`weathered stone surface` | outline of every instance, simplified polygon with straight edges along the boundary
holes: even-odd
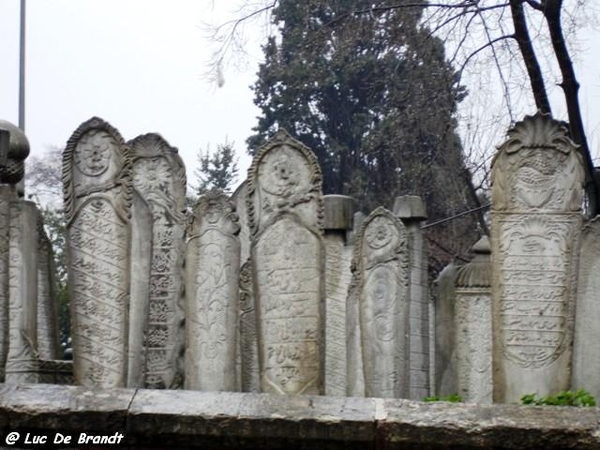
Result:
[[[324,230],[339,230],[344,231],[352,230],[353,226],[353,220],[355,209],[355,201],[352,197],[341,195],[323,195],[324,207]]]
[[[248,215],[246,207],[247,195],[247,189],[248,181],[244,180],[232,195],[231,200],[235,206],[235,210],[239,219],[240,231],[238,236],[240,241],[240,260],[242,265],[250,258],[250,230],[248,220]]]
[[[131,277],[128,340],[128,352],[127,387],[145,387],[145,377],[146,357],[145,340],[148,335],[148,321],[150,297],[152,248],[153,238],[153,216],[149,206],[136,189],[132,192],[131,217]]]
[[[534,407],[511,405],[488,406],[441,403],[434,404],[394,399],[373,399],[303,396],[279,396],[256,394],[117,389],[103,390],[78,387],[38,385],[16,386],[0,385],[0,437],[11,431],[32,429],[53,435],[57,431],[64,433],[113,434],[118,431],[125,435],[124,445],[133,450],[177,448],[211,450],[232,448],[241,449],[345,449],[494,450],[595,450],[600,447],[600,408]]]
[[[4,382],[5,378],[5,368],[9,346],[9,235],[10,213],[10,202],[17,199],[16,192],[13,186],[0,185],[0,382]]]
[[[444,268],[435,281],[433,288],[435,333],[434,331],[435,345],[435,358],[433,394],[437,396],[447,396],[458,393],[456,358],[456,334],[455,309],[456,301],[455,282],[459,266],[453,261]]]
[[[185,389],[219,391],[236,391],[236,362],[239,297],[240,245],[237,236],[239,232],[239,223],[233,205],[225,194],[214,192],[201,196],[194,208],[193,218],[189,231],[190,238],[188,243],[186,262],[186,358]]]
[[[401,219],[406,228],[410,276],[410,331],[409,394],[409,398],[419,401],[430,394],[429,353],[429,306],[430,300],[428,276],[428,261],[427,248],[421,228],[421,224],[427,217],[424,204],[420,196],[408,196],[396,197],[394,205],[394,214]]]
[[[240,343],[239,347],[240,359],[240,374],[241,390],[244,392],[260,392],[260,374],[258,356],[258,340],[255,305],[252,286],[252,272],[251,261],[248,259],[242,266],[240,270],[239,285],[239,297],[240,305],[239,310],[240,318],[239,335]]]
[[[175,388],[183,386],[184,325],[184,271],[183,266],[185,255],[185,205],[186,183],[185,167],[176,148],[170,146],[162,136],[153,133],[139,136],[127,143],[131,148],[133,172],[133,185],[140,193],[150,207],[153,219],[150,277],[149,309],[147,317],[147,336],[145,344],[145,386],[149,388]]]
[[[528,116],[509,131],[509,138],[499,149],[492,166],[492,246],[494,313],[494,399],[497,403],[518,401],[523,394],[536,393],[543,396],[569,388],[579,242],[582,218],[581,211],[583,192],[583,165],[575,144],[569,139],[567,130],[548,116],[540,115]]]
[[[58,359],[60,351],[59,341],[58,318],[58,309],[57,298],[54,290],[55,282],[54,277],[55,273],[54,256],[51,243],[44,229],[41,216],[40,214],[38,225],[38,289],[37,293],[38,297],[37,314],[37,349],[40,359],[47,360]]]
[[[78,127],[69,140],[63,155],[63,182],[69,263],[68,271],[71,306],[71,329],[73,342],[74,374],[76,383],[88,386],[119,387],[125,385],[128,360],[127,337],[128,328],[130,277],[130,210],[132,190],[131,181],[131,163],[128,149],[118,131],[100,118],[92,118]]]
[[[600,220],[597,215],[593,220],[584,227],[581,240],[581,252],[579,266],[575,328],[573,348],[572,373],[571,385],[573,389],[584,389],[591,393],[596,399],[600,399],[600,304],[598,297],[600,290]]]
[[[30,147],[28,139],[21,129],[15,125],[5,120],[0,120],[0,130],[8,131],[9,135],[8,144],[7,152],[2,151],[0,155],[0,183],[7,183],[14,185],[22,181],[24,174],[24,161],[30,153]]]
[[[346,306],[348,290],[351,280],[351,273],[352,247],[345,246],[345,233],[326,230],[324,238],[326,255],[326,297],[325,314],[326,320],[325,337],[326,341],[325,352],[325,395],[345,396],[347,389],[347,367],[346,330]]]
[[[458,392],[465,402],[485,404],[491,404],[493,399],[492,360],[492,329],[491,268],[489,239],[485,235],[473,246],[474,260],[459,269],[456,278],[456,304],[455,309],[456,331],[456,345]]]
[[[38,224],[41,219],[35,203],[17,200],[10,202],[9,251],[9,342],[8,353],[5,371],[5,379],[7,383],[35,383],[40,381],[38,372],[39,360],[37,353],[38,281]]]
[[[323,221],[323,204],[321,192],[321,172],[314,154],[306,147],[292,138],[285,131],[280,131],[262,147],[254,159],[249,171],[247,206],[252,243],[251,252],[254,291],[259,334],[258,341],[262,391],[283,394],[323,394],[324,347],[324,252],[322,239]]]
[[[354,348],[348,348],[348,358],[354,358],[362,352],[362,369],[364,373],[364,395],[371,397],[397,397],[404,398],[409,395],[409,315],[410,279],[406,229],[399,219],[381,206],[371,213],[363,223],[356,243],[353,264],[353,285],[358,286],[358,296],[353,299],[354,304],[358,300],[358,308],[361,352]],[[350,365],[354,372],[361,362]],[[356,314],[356,305],[349,314]],[[356,345],[357,340],[353,339],[349,344]],[[351,386],[357,382],[348,380]],[[354,374],[349,372],[349,378]]]

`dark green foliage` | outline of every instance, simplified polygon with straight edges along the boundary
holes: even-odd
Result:
[[[545,405],[566,406],[589,407],[596,406],[596,401],[593,395],[582,389],[575,392],[569,390],[560,392],[555,395],[551,395],[546,397],[538,397],[537,394],[526,394],[521,397],[521,403],[525,405]]]
[[[460,395],[456,394],[452,394],[447,396],[442,397],[434,396],[425,397],[423,400],[425,402],[440,402],[438,401],[446,402],[459,403],[463,402],[463,398]]]
[[[209,149],[203,152],[198,152],[198,162],[199,166],[195,171],[196,178],[198,183],[195,187],[195,193],[198,197],[213,189],[217,189],[230,194],[231,186],[236,182],[238,173],[237,160],[235,157],[235,151],[232,143],[226,140],[225,143],[217,146],[217,150],[211,155]]]
[[[470,190],[470,176],[464,164],[463,155],[454,117],[457,104],[465,95],[450,64],[445,61],[443,42],[431,35],[431,31],[419,25],[422,8],[395,8],[377,10],[386,2],[358,0],[310,0],[302,2],[281,0],[273,11],[273,16],[282,36],[271,38],[264,47],[265,61],[260,67],[254,88],[256,104],[262,111],[253,135],[247,141],[252,154],[281,126],[286,129],[315,152],[323,169],[324,192],[355,196],[365,213],[382,204],[390,209],[396,196],[410,194],[423,196],[431,222],[475,207]],[[476,224],[471,216],[460,221],[430,230],[428,238],[443,241],[443,246],[453,255],[463,253],[476,239]]]

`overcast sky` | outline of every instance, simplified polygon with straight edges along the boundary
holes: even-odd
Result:
[[[146,132],[158,132],[180,151],[188,170],[188,179],[193,182],[197,150],[221,143],[227,138],[234,142],[240,157],[242,179],[250,161],[245,152],[245,139],[250,135],[259,111],[253,104],[253,93],[249,87],[254,81],[261,55],[258,32],[253,34],[247,46],[250,56],[246,70],[226,69],[224,87],[218,88],[204,77],[206,66],[214,47],[202,26],[203,22],[219,23],[235,15],[236,0],[27,0],[26,132],[35,155],[40,155],[50,146],[63,146],[79,124],[93,116],[100,116],[119,129],[126,141]],[[19,0],[0,0],[0,118],[18,123]],[[578,75],[582,85],[581,104],[594,157],[600,142],[600,33],[587,30],[581,36]],[[565,120],[564,107],[556,106],[555,117]],[[495,143],[502,142],[502,136],[497,136]]]

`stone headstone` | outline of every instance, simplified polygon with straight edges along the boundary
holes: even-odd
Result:
[[[459,266],[453,261],[444,268],[435,281],[433,287],[434,309],[434,327],[435,357],[433,395],[444,397],[458,393],[458,389],[456,361],[456,329],[455,314],[456,299],[455,282]]]
[[[325,344],[325,395],[345,396],[347,391],[346,338],[346,306],[348,290],[351,279],[351,271],[352,247],[346,245],[346,236],[353,226],[352,222],[353,218],[355,201],[351,197],[339,195],[325,195],[324,200],[325,209],[324,222],[325,233],[324,237],[326,257],[326,263]]]
[[[185,208],[186,180],[185,167],[176,148],[170,146],[162,136],[152,133],[139,136],[129,142],[133,164],[133,185],[149,205],[153,220],[150,275],[149,310],[147,317],[147,335],[145,345],[145,387],[174,389],[183,385],[184,312],[184,271],[183,267],[185,251]]]
[[[571,346],[573,335],[579,239],[582,221],[581,210],[583,194],[583,165],[577,147],[569,138],[566,128],[546,115],[528,116],[508,131],[508,139],[498,150],[492,165],[492,247],[494,338],[494,402],[518,402],[523,394],[535,393],[544,396],[568,389],[570,385]]]
[[[127,338],[129,317],[130,263],[130,211],[132,190],[131,181],[131,163],[129,152],[119,132],[104,120],[95,117],[80,125],[70,138],[63,154],[63,188],[67,226],[68,278],[72,315],[71,329],[73,342],[74,373],[75,383],[87,386],[108,387],[121,387],[125,385],[128,360]]]
[[[12,186],[6,185],[0,185],[0,382],[4,382],[4,376],[5,368],[9,346],[9,237],[10,215],[10,202],[17,199],[16,192]]]
[[[37,327],[37,348],[39,356],[42,360],[53,360],[59,358],[58,311],[58,305],[54,287],[55,283],[54,276],[55,272],[54,255],[51,243],[44,229],[41,214],[38,226],[38,300]]]
[[[240,305],[239,309],[240,319],[239,335],[240,343],[239,347],[240,359],[240,387],[243,392],[252,392],[256,393],[260,392],[260,374],[258,356],[258,342],[255,304],[254,300],[252,284],[252,272],[251,261],[248,259],[242,266],[240,270],[239,287],[239,297]]]
[[[324,300],[325,296],[324,263],[325,256],[322,239],[323,221],[322,179],[319,165],[312,151],[280,129],[257,153],[249,170],[247,206],[251,237],[251,257],[258,329],[258,344],[262,391],[281,394],[322,394],[324,363]]]
[[[571,387],[575,390],[584,389],[591,393],[596,399],[600,399],[600,326],[600,304],[598,297],[600,290],[600,220],[598,215],[583,228],[581,242],[581,251],[579,267],[575,329],[573,348],[572,374]]]
[[[18,200],[10,202],[9,251],[9,343],[5,376],[6,383],[39,383],[39,360],[37,348],[38,282],[38,242],[37,235],[38,231],[39,213],[35,203]]]
[[[492,362],[492,317],[490,244],[488,237],[484,236],[473,246],[474,259],[458,270],[456,281],[456,304],[455,309],[456,331],[456,349],[458,392],[465,402],[484,404],[491,404],[493,399]]]
[[[406,229],[400,220],[392,213],[384,208],[379,207],[368,216],[363,223],[355,245],[355,251],[353,263],[353,282],[358,288],[358,309],[363,373],[364,371],[364,395],[371,397],[391,397],[406,398],[409,394],[409,318],[410,276]],[[348,356],[359,353],[349,348]]]
[[[236,361],[239,297],[239,273],[240,247],[238,238],[239,228],[238,218],[231,203],[226,195],[218,192],[210,192],[200,198],[194,208],[193,217],[190,227],[186,263],[186,358],[185,385],[186,389],[213,391],[235,391],[237,383],[235,365]]]
[[[131,271],[129,317],[127,387],[133,388],[145,388],[145,368],[147,364],[145,341],[148,337],[148,324],[151,278],[151,267],[153,236],[153,216],[149,205],[137,190],[133,188],[131,210]]]
[[[410,353],[409,398],[416,400],[421,400],[430,394],[429,355],[429,307],[430,299],[428,277],[428,260],[427,247],[420,227],[423,221],[427,219],[427,215],[423,201],[419,196],[409,195],[395,198],[394,214],[401,219],[406,228],[409,258],[410,278],[410,318],[409,322],[410,332]]]

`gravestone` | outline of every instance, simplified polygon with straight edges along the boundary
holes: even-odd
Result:
[[[579,242],[582,221],[581,210],[583,191],[583,165],[577,147],[569,138],[566,128],[546,115],[527,116],[508,131],[508,139],[499,149],[492,164],[492,252],[494,311],[494,402],[518,402],[523,394],[536,393],[541,396],[552,394],[569,388]]]
[[[353,363],[354,367],[362,365],[364,376],[364,395],[371,397],[388,397],[407,398],[409,394],[409,326],[410,276],[406,229],[400,220],[386,208],[379,207],[368,216],[363,223],[355,244],[353,264],[353,285],[357,286],[353,311],[348,312],[350,317],[358,312],[358,321],[354,318],[348,322],[355,326],[357,321],[360,329],[360,353],[353,348],[348,349],[349,359],[362,354],[362,362]],[[353,374],[349,370],[349,377]]]
[[[183,323],[184,311],[184,271],[183,267],[185,251],[185,208],[186,180],[185,167],[176,148],[170,146],[162,136],[154,133],[137,136],[127,144],[131,147],[133,167],[133,185],[150,207],[152,218],[150,281],[149,304],[147,317],[147,333],[145,345],[145,386],[149,388],[176,388],[182,386],[183,378],[184,327]]]
[[[0,382],[4,382],[4,378],[5,368],[9,346],[9,237],[10,215],[10,202],[17,199],[15,187],[8,185],[0,185]]]
[[[427,249],[421,227],[422,222],[428,218],[423,201],[419,196],[408,195],[395,198],[393,213],[401,219],[406,228],[409,260],[410,280],[410,316],[409,323],[410,331],[409,398],[419,401],[430,394],[429,371],[430,360],[429,355],[429,316],[430,298],[428,282],[428,260]]]
[[[54,287],[55,282],[54,277],[55,272],[54,257],[51,243],[44,229],[41,214],[37,228],[38,236],[38,294],[37,331],[37,348],[39,356],[42,360],[51,360],[59,358],[58,314],[58,306],[57,299]]]
[[[319,165],[312,151],[280,129],[256,154],[249,170],[247,206],[251,237],[251,258],[254,294],[258,327],[258,346],[262,392],[285,394],[323,394],[324,350],[324,300],[325,296],[323,232],[323,203],[321,191],[322,178]]]
[[[130,211],[132,190],[131,181],[131,162],[128,150],[119,132],[109,124],[101,119],[95,117],[80,125],[70,138],[63,154],[63,184],[65,211],[67,225],[68,279],[71,304],[71,329],[73,344],[73,366],[75,383],[91,387],[120,387],[125,386],[128,360],[128,337],[130,277]]]
[[[325,395],[345,396],[347,388],[346,341],[346,306],[348,289],[351,279],[351,271],[352,247],[347,245],[347,236],[352,229],[352,222],[354,211],[354,199],[348,196],[336,195],[325,195],[324,199],[325,215],[324,225],[325,231],[324,237],[326,257],[325,352]]]
[[[194,208],[192,221],[190,226],[186,262],[186,340],[185,385],[186,389],[213,391],[235,391],[237,386],[236,369],[237,336],[239,320],[238,312],[240,244],[237,235],[239,231],[239,223],[233,205],[225,194],[211,191],[200,198]]]
[[[581,250],[577,294],[575,329],[573,348],[572,377],[571,386],[573,390],[584,389],[591,393],[596,399],[600,399],[600,326],[600,304],[598,297],[600,290],[600,220],[598,215],[583,228],[581,242]]]
[[[491,404],[493,396],[492,365],[492,314],[490,246],[488,237],[484,236],[473,246],[474,260],[459,269],[456,278],[456,304],[455,309],[456,331],[456,349],[458,392],[465,402],[484,404]]]
[[[27,201],[17,200],[10,203],[9,248],[9,264],[8,268],[9,286],[9,343],[5,374],[5,383],[36,383],[40,381],[38,372],[39,362],[37,347],[38,284],[38,242],[37,235],[40,216],[35,203]]]
[[[258,355],[258,342],[255,304],[254,299],[252,285],[252,271],[250,258],[242,266],[240,270],[239,287],[239,297],[240,305],[239,309],[240,319],[239,335],[240,342],[239,346],[240,360],[240,387],[243,392],[252,392],[256,393],[260,392],[260,381]]]
[[[456,297],[455,284],[458,271],[460,267],[455,261],[451,261],[438,276],[433,285],[434,311],[434,327],[435,357],[433,394],[437,396],[444,397],[458,393],[456,358],[456,324],[455,317]]]

